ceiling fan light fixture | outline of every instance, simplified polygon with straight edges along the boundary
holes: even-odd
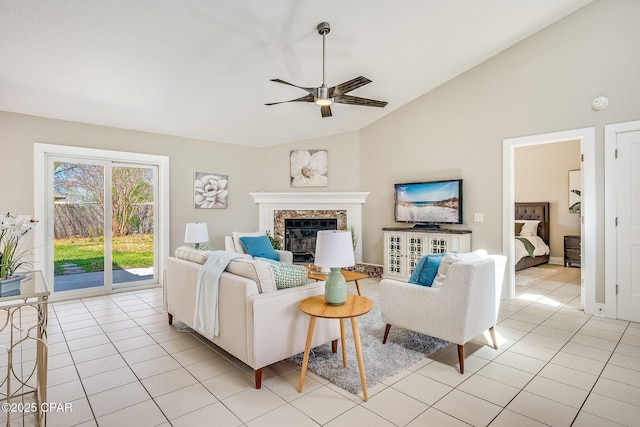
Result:
[[[315,103],[320,106],[330,106],[333,102],[333,98],[315,98]]]
[[[323,85],[317,89],[317,95],[314,99],[314,101],[317,105],[324,106],[328,106],[332,104],[334,100],[334,99],[329,97],[329,89],[323,82]]]

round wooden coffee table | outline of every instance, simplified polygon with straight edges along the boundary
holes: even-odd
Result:
[[[331,306],[327,304],[323,295],[310,297],[300,302],[299,309],[310,315],[307,338],[305,348],[298,391],[302,392],[315,325],[317,318],[339,319],[340,323],[341,338],[343,361],[343,367],[347,367],[345,330],[344,323],[344,319],[349,318],[352,326],[355,346],[363,392],[364,401],[368,400],[364,367],[359,333],[357,317],[367,313],[373,308],[373,302],[364,297],[348,294],[345,304],[338,306]]]

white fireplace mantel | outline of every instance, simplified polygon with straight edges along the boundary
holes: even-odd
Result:
[[[259,230],[274,230],[274,213],[278,210],[345,210],[347,214],[347,227],[354,232],[356,239],[356,246],[355,255],[358,260],[362,260],[362,245],[361,241],[362,231],[362,206],[365,202],[370,192],[257,192],[249,194],[254,198],[254,203],[259,204]]]

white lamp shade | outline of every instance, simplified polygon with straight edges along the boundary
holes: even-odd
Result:
[[[184,238],[185,243],[201,243],[209,241],[208,229],[206,223],[186,223],[185,240]]]
[[[351,232],[343,230],[322,230],[317,232],[316,248],[314,264],[321,267],[335,268],[353,266],[355,262],[352,238]]]

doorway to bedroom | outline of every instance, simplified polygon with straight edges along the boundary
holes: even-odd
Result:
[[[565,265],[565,242],[571,246],[574,238],[581,240],[580,201],[574,202],[574,197],[578,198],[581,193],[579,186],[569,180],[580,173],[580,140],[553,143],[516,147],[514,157],[514,196],[516,221],[529,220],[540,220],[535,231],[529,234],[529,227],[520,228],[520,232],[516,234],[514,263],[516,271],[529,267],[548,263],[554,265]],[[579,259],[571,258],[569,266],[576,267],[580,266]],[[525,223],[517,222],[518,226]]]
[[[504,187],[503,202],[503,251],[509,256],[509,260],[503,290],[503,298],[512,299],[516,297],[516,282],[515,271],[516,267],[514,230],[516,202],[549,202],[550,206],[549,262],[533,268],[552,268],[556,266],[564,268],[564,245],[565,236],[576,236],[585,243],[579,251],[583,253],[580,274],[582,306],[589,313],[595,313],[595,267],[593,262],[586,266],[589,259],[595,259],[595,251],[592,247],[596,229],[591,225],[585,229],[584,217],[594,210],[594,132],[593,128],[562,132],[503,140],[503,183]],[[570,171],[582,170],[579,181],[588,191],[581,201],[580,213],[572,213],[569,204],[569,179]]]

